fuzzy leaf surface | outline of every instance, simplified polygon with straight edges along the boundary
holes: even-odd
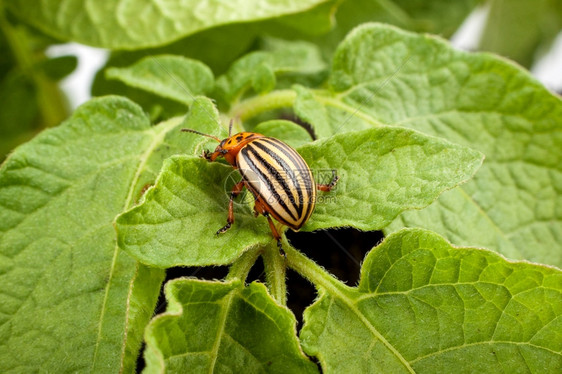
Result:
[[[164,371],[175,373],[183,372],[198,373],[220,372],[285,373],[289,372],[308,373],[318,373],[317,367],[303,354],[296,336],[296,319],[289,310],[277,304],[268,294],[264,285],[259,283],[253,283],[245,288],[239,281],[217,282],[188,279],[180,279],[168,282],[165,289],[168,302],[168,310],[152,320],[146,331],[147,350],[144,355],[147,363],[146,373],[160,373]]]
[[[6,5],[21,18],[48,34],[66,40],[71,40],[91,45],[114,49],[137,49],[151,47],[169,43],[194,33],[217,26],[231,23],[250,22],[303,12],[323,3],[325,0],[306,0],[302,1],[288,0],[243,1],[239,0],[224,2],[210,1],[202,3],[196,0],[183,1],[141,0],[132,3],[103,0],[85,4],[80,0],[73,0],[66,2],[61,6],[60,1],[48,0],[35,7],[29,7],[25,1],[14,1]]]
[[[353,226],[362,230],[376,230],[385,227],[401,212],[408,209],[422,208],[435,200],[442,192],[470,179],[482,163],[483,157],[479,152],[410,130],[392,127],[381,127],[344,133],[297,148],[316,176],[317,183],[329,183],[332,177],[331,170],[336,170],[340,179],[335,189],[329,192],[318,192],[318,200],[312,218],[301,230],[308,231],[331,227]]]
[[[210,163],[198,157],[179,155],[166,160],[154,187],[147,191],[142,204],[123,214],[116,220],[120,247],[145,264],[158,267],[219,265],[231,263],[235,259],[246,249],[259,244],[266,244],[273,240],[268,231],[267,222],[262,216],[256,220],[248,204],[236,204],[234,211],[235,221],[232,228],[224,234],[216,235],[217,231],[226,224],[230,189],[240,177],[231,167],[218,163]]]
[[[266,93],[276,86],[276,75],[289,74],[316,74],[326,69],[326,64],[322,59],[318,47],[308,42],[291,42],[268,38],[264,47],[268,50],[249,53],[233,63],[228,71],[217,79],[217,88],[216,93],[225,103],[229,104],[238,99],[248,88],[252,88],[256,93]]]
[[[305,352],[318,358],[325,373],[351,372],[356,373],[469,373],[482,372],[541,373],[559,373],[562,369],[562,272],[555,268],[523,262],[510,262],[494,252],[471,248],[455,248],[435,233],[418,229],[407,229],[391,235],[369,253],[362,267],[359,287],[352,288],[342,285],[321,290],[321,297],[305,311],[303,329],[300,336]]]
[[[269,120],[271,121],[262,122],[255,127],[252,131],[271,137],[278,138],[294,148],[296,148],[312,141],[312,138],[305,128],[291,121],[283,120]]]
[[[134,371],[144,327],[152,315],[164,274],[161,270],[145,267],[117,248],[113,223],[116,215],[136,202],[145,186],[153,181],[163,159],[181,150],[191,149],[192,139],[178,136],[180,121],[170,121],[153,127],[139,106],[125,99],[114,96],[92,100],[80,107],[71,118],[57,128],[45,131],[28,143],[16,149],[0,169],[0,285],[0,372],[120,371]]]
[[[484,165],[471,182],[444,194],[427,209],[403,213],[386,231],[393,231],[403,227],[424,227],[440,233],[457,245],[474,245],[493,249],[509,257],[562,266],[562,121],[562,100],[549,92],[525,71],[509,62],[489,54],[474,54],[458,51],[439,38],[409,33],[385,25],[369,24],[355,29],[340,46],[334,58],[329,90],[313,92],[300,87],[295,107],[298,114],[313,125],[317,134],[321,136],[384,124],[410,128],[479,150],[487,156]]]
[[[160,55],[158,56],[150,56],[140,60],[131,66],[124,68],[111,67],[106,72],[106,78],[119,80],[130,86],[144,90],[160,96],[169,99],[182,103],[189,106],[197,95],[203,95],[211,91],[214,85],[214,77],[212,71],[205,65],[200,62],[179,56],[169,55]]]

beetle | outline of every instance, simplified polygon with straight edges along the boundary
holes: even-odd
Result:
[[[213,139],[220,143],[213,153],[205,150],[202,157],[211,162],[220,157],[224,158],[231,166],[240,172],[242,180],[235,185],[230,194],[227,220],[227,224],[217,231],[217,235],[225,232],[234,224],[233,201],[242,191],[245,186],[255,198],[254,213],[256,217],[261,214],[267,218],[270,228],[279,248],[282,254],[281,236],[273,223],[272,218],[296,231],[302,227],[310,217],[314,209],[316,201],[316,190],[329,191],[333,189],[339,178],[332,169],[332,181],[327,184],[317,184],[308,165],[298,152],[285,143],[275,138],[252,132],[242,132],[232,135],[232,122],[231,120],[228,137],[222,140],[215,136],[202,133],[192,129],[181,129],[181,131],[193,133]]]

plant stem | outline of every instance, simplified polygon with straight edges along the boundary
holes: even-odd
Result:
[[[274,299],[281,305],[286,305],[287,297],[285,277],[286,277],[286,260],[279,252],[278,248],[274,245],[267,246],[262,256],[264,263],[267,285],[268,283],[269,290]]]
[[[347,293],[349,287],[348,287],[334,277],[320,266],[290,245],[286,239],[284,239],[283,246],[286,253],[287,263],[289,267],[296,271],[301,275],[306,278],[317,287],[319,286],[325,289],[330,293],[334,294],[339,293]]]
[[[254,97],[243,101],[233,106],[230,111],[229,116],[231,118],[239,118],[242,122],[257,115],[257,114],[279,108],[292,107],[296,96],[296,92],[288,89],[286,90],[278,90],[267,94]]]
[[[56,82],[51,81],[43,72],[35,68],[36,62],[32,52],[29,48],[31,44],[24,30],[15,27],[5,18],[5,10],[0,2],[0,30],[3,34],[18,66],[21,70],[33,83],[36,93],[36,98],[41,117],[41,123],[42,127],[50,127],[58,124],[67,117],[67,111],[65,102],[57,86]],[[41,54],[41,58],[46,58]]]
[[[263,251],[263,247],[257,246],[244,252],[230,267],[228,275],[226,276],[226,280],[240,279],[241,281],[245,281],[251,268],[254,264],[258,257]]]

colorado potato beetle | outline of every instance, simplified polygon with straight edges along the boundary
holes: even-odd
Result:
[[[204,151],[203,157],[211,162],[215,161],[218,157],[222,157],[234,168],[240,172],[242,180],[234,186],[230,194],[228,211],[227,224],[217,231],[217,235],[223,233],[229,229],[234,222],[233,199],[241,193],[245,186],[255,198],[254,213],[256,217],[261,214],[267,218],[270,228],[279,248],[282,254],[281,237],[271,218],[296,231],[302,227],[310,217],[316,204],[316,190],[329,191],[335,186],[339,178],[333,169],[331,182],[327,184],[317,184],[307,163],[293,148],[278,139],[251,132],[242,132],[232,135],[232,121],[229,128],[229,136],[222,140],[215,136],[206,134],[190,129],[182,129],[183,132],[190,132],[216,140],[219,144],[213,152]]]

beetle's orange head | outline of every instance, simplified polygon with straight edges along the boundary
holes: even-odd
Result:
[[[240,150],[248,143],[258,138],[263,137],[263,135],[257,133],[249,132],[240,132],[221,141],[213,153],[209,155],[208,159],[212,161],[221,156],[224,157],[227,162],[236,168],[236,158]]]
[[[263,137],[265,135],[251,132],[241,132],[221,140],[214,136],[202,133],[198,131],[190,129],[182,129],[183,132],[189,132],[215,139],[219,144],[213,153],[205,152],[204,157],[210,161],[214,161],[218,157],[224,157],[227,162],[236,168],[236,157],[238,153],[246,144],[255,139]]]

